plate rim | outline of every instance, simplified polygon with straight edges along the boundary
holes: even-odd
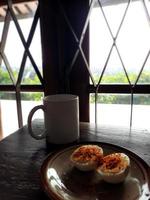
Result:
[[[111,147],[118,148],[129,154],[140,167],[141,168],[144,175],[144,177],[148,177],[146,179],[148,183],[148,188],[150,193],[150,168],[148,164],[142,158],[132,151],[126,148],[119,145],[114,144],[105,142],[93,141],[94,142],[89,141],[91,142],[86,141],[88,142],[80,142],[76,144],[72,144],[61,148],[49,153],[45,158],[40,168],[40,179],[42,187],[44,191],[47,195],[49,198],[53,198],[55,200],[64,200],[64,199],[60,197],[52,190],[50,188],[47,183],[45,174],[44,172],[47,168],[49,161],[53,158],[58,154],[62,153],[72,148],[76,148],[81,145],[90,144],[109,146]],[[144,171],[143,169],[144,167]]]

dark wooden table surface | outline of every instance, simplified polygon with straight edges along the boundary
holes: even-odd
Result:
[[[57,149],[53,148],[54,149],[48,148],[44,139],[39,141],[32,138],[28,133],[27,127],[25,126],[1,141],[0,144],[0,200],[47,200],[48,198],[43,191],[41,186],[40,179],[40,168],[43,161],[46,156],[52,151]],[[79,142],[85,142],[92,141],[105,142],[115,144],[126,148],[130,150],[138,155],[150,166],[150,133],[146,130],[142,130],[138,131],[119,127],[100,127],[91,124],[85,123],[81,123],[80,127],[81,137]],[[34,127],[38,132],[42,126],[42,122],[37,121],[39,122],[35,122]]]

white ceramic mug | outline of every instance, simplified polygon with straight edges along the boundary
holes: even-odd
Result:
[[[69,94],[55,94],[57,95],[52,95],[46,96],[43,100],[43,105],[39,105],[34,107],[30,112],[28,118],[28,128],[30,135],[36,139],[42,139],[46,137],[46,139],[48,143],[57,144],[65,144],[70,143],[76,141],[79,137],[79,100],[78,96]],[[34,114],[38,109],[42,109],[44,112],[44,117],[45,131],[39,135],[36,134],[32,129],[32,118]]]

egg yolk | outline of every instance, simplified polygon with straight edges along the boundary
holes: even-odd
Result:
[[[102,150],[100,148],[93,146],[81,146],[83,147],[79,147],[73,154],[73,159],[78,162],[82,162],[95,161],[99,161],[101,159],[102,155]]]
[[[101,171],[105,173],[117,173],[122,171],[126,169],[129,164],[126,158],[126,156],[120,153],[115,153],[104,157],[103,160],[103,164],[101,168]]]

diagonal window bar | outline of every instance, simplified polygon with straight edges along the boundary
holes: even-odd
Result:
[[[115,45],[119,58],[121,62],[126,76],[129,84],[131,87],[131,82],[129,78],[128,74],[123,61],[122,59],[119,51],[117,45]]]
[[[127,72],[123,63],[123,61],[119,52],[118,48],[116,44],[116,41],[118,36],[123,23],[129,7],[130,3],[131,0],[129,0],[123,16],[121,22],[119,26],[116,34],[115,37],[114,37],[109,24],[106,17],[102,7],[102,5],[100,1],[101,0],[98,0],[98,2],[102,12],[104,18],[109,31],[111,36],[113,40],[113,42],[112,46],[110,50],[110,54],[111,54],[113,46],[115,46],[120,60],[122,64],[123,69],[126,75],[128,81],[131,86],[131,83]],[[97,85],[97,92],[99,87],[99,86],[101,82],[102,77],[107,66],[107,64],[106,64],[105,65],[101,75]],[[108,61],[110,57],[109,53],[108,55],[108,59],[107,57],[106,63],[109,63],[108,62]]]
[[[129,0],[123,16],[120,24],[119,25],[117,32],[114,38],[110,27],[104,12],[101,4],[100,0],[98,0],[102,13],[108,28],[110,33],[113,40],[113,44],[112,45],[109,53],[107,58],[103,69],[98,82],[97,86],[95,85],[95,81],[94,81],[92,73],[88,70],[90,76],[92,80],[93,85],[95,86],[96,86],[95,102],[95,106],[96,106],[97,102],[97,94],[99,90],[100,83],[106,68],[113,48],[116,48],[119,58],[122,64],[123,69],[127,78],[129,84],[131,87],[131,83],[127,72],[124,64],[117,46],[116,41],[123,23],[129,7],[131,1]],[[84,26],[83,30],[81,34],[80,40],[79,42],[78,38],[75,33],[72,26],[71,25],[65,12],[64,11],[63,7],[61,5],[61,9],[63,12],[64,17],[74,37],[76,42],[77,42],[79,46],[75,54],[69,69],[68,72],[70,72],[76,60],[79,53],[80,52],[85,63],[87,70],[89,67],[89,65],[84,54],[84,53],[82,49],[82,44],[84,37],[85,32],[86,32],[89,21],[90,14],[92,9],[93,9],[93,4],[94,6],[95,1],[91,1],[91,5],[89,9],[89,10]],[[132,120],[132,103],[131,104],[131,122]],[[97,108],[95,107],[95,113],[97,112]],[[132,89],[132,87],[129,88]],[[95,117],[97,115],[96,113]],[[133,102],[132,100],[130,101]],[[133,98],[132,96],[131,98]],[[96,119],[95,121],[97,121]]]
[[[6,68],[7,70],[11,80],[14,86],[16,83],[16,81],[12,70],[8,60],[4,52],[5,45],[7,38],[9,28],[11,17],[9,10],[7,9],[6,13],[4,26],[2,36],[2,41],[0,45],[0,56],[1,54],[0,59],[0,64],[3,58],[4,64],[5,62]]]
[[[96,92],[98,92],[101,81],[105,71],[110,57],[113,49],[114,48],[114,44],[112,45],[106,60],[105,64],[101,73],[100,76],[98,83],[96,87]]]
[[[22,111],[21,96],[20,92],[21,92],[20,88],[21,86],[21,82],[25,66],[25,65],[27,58],[27,52],[25,51],[23,56],[19,72],[18,79],[16,85],[16,97],[17,105],[18,113],[18,117],[19,127],[22,127],[23,126]],[[34,18],[29,35],[27,41],[27,48],[29,48],[33,38],[34,34],[37,24],[39,17],[39,7],[38,7],[35,14]]]
[[[11,80],[12,80],[13,85],[16,85],[16,81],[12,70],[8,60],[4,52],[0,52],[0,54],[6,66],[8,72]]]
[[[12,4],[11,0],[8,0],[8,7],[11,14],[12,18],[14,22],[19,35],[21,40],[26,52],[27,52],[28,56],[29,57],[32,64],[34,68],[41,83],[42,84],[44,84],[44,82],[40,72],[30,52],[28,48],[27,47],[26,42],[23,35],[22,31],[19,25],[16,17],[12,8]]]
[[[134,84],[133,87],[134,89],[135,87],[136,86],[139,79],[142,73],[146,63],[150,55],[150,50],[149,50],[147,55],[145,59],[141,69]]]
[[[147,21],[149,22],[150,25],[150,15],[147,8],[145,1],[146,0],[142,0],[143,6],[147,17]]]
[[[85,64],[86,68],[87,68],[92,81],[94,86],[96,85],[92,74],[89,68],[89,65],[85,55],[81,46],[79,46],[79,49]]]
[[[29,50],[29,48],[30,47],[35,31],[38,21],[39,17],[39,7],[38,7],[35,14],[34,19],[32,24],[31,29],[29,33],[29,34],[26,45]],[[17,86],[19,86],[21,82],[25,66],[26,60],[27,60],[27,56],[28,56],[26,51],[25,50],[23,57],[22,62],[21,64],[19,73],[17,82]]]
[[[102,78],[104,73],[107,66],[107,64],[109,60],[113,47],[116,47],[117,52],[123,67],[125,73],[128,81],[131,86],[131,83],[127,72],[123,63],[123,61],[119,52],[118,48],[116,44],[116,40],[118,36],[122,25],[126,15],[128,8],[129,8],[130,0],[128,2],[128,4],[122,19],[118,29],[117,32],[116,36],[114,37],[112,33],[111,29],[106,17],[101,4],[100,0],[98,0],[101,10],[105,20],[107,26],[109,31],[110,31],[110,35],[112,36],[113,42],[112,47],[111,45],[110,51],[107,58],[103,69],[101,74],[97,85],[96,90],[98,93],[100,83],[101,83]]]
[[[136,86],[139,79],[142,73],[146,63],[148,59],[150,54],[150,50],[149,50],[144,61],[140,71],[138,75],[134,85],[133,84],[133,88]],[[150,17],[149,13],[147,9],[147,7],[145,3],[145,0],[142,1],[143,5],[147,18],[147,19],[149,23],[150,26]]]
[[[91,14],[91,12],[94,6],[95,2],[95,0],[92,0],[90,6],[89,7],[89,11],[87,15],[83,29],[80,37],[79,46],[81,46],[84,39],[84,36],[87,29],[89,23],[89,19]]]
[[[143,64],[140,71],[134,84],[132,85],[131,83],[127,72],[122,59],[120,53],[116,44],[116,42],[118,35],[123,23],[125,17],[130,3],[132,1],[128,1],[128,4],[123,17],[119,27],[117,33],[115,37],[113,35],[110,27],[104,12],[100,2],[100,0],[98,0],[99,3],[105,20],[108,28],[112,37],[113,41],[113,45],[112,44],[111,51],[113,46],[116,48],[116,49],[121,62],[125,73],[129,83],[131,91],[131,106],[130,123],[130,127],[132,126],[132,122],[133,108],[133,90],[137,84],[138,81],[143,70],[149,56],[150,52],[150,49],[148,53],[149,54],[147,54]],[[102,77],[106,68],[106,66],[104,66],[103,70],[100,76],[98,84],[96,89],[95,96],[95,122],[97,122],[97,97]],[[142,1],[144,6],[149,23],[150,23],[150,18],[147,8],[145,4],[145,1]],[[106,59],[106,63],[108,62]]]
[[[101,81],[105,71],[111,54],[114,47],[116,48],[119,58],[122,64],[123,69],[127,78],[129,84],[131,87],[131,83],[127,72],[122,59],[120,53],[116,44],[116,41],[118,36],[123,23],[129,7],[131,1],[129,0],[123,16],[119,26],[116,34],[115,37],[114,37],[109,24],[106,17],[102,7],[102,5],[100,1],[101,0],[98,0],[99,5],[101,10],[107,26],[111,36],[113,40],[113,44],[112,45],[109,53],[104,66],[98,82],[95,93],[95,123],[97,123],[97,97]],[[131,106],[130,123],[130,127],[132,123],[132,110],[133,104],[132,106],[133,101],[131,99]],[[131,98],[133,98],[132,96]],[[132,90],[132,87],[131,88]]]
[[[7,38],[9,27],[11,18],[10,11],[9,13],[8,9],[5,17],[3,30],[1,40],[0,47],[0,51],[3,52],[4,52],[4,50]],[[0,65],[2,62],[1,57],[0,59]]]
[[[68,18],[66,15],[66,14],[62,5],[60,1],[60,0],[59,1],[59,6],[62,13],[69,28],[75,39],[78,44],[79,42],[78,38]]]
[[[0,44],[0,60],[4,59],[3,60],[4,62],[9,75],[12,82],[15,87],[13,90],[15,89],[16,93],[17,112],[18,118],[18,123],[19,127],[22,127],[23,125],[22,111],[21,102],[21,90],[22,88],[20,84],[21,82],[27,57],[28,55],[38,76],[42,84],[43,82],[43,80],[41,75],[39,71],[38,73],[38,69],[30,53],[29,48],[32,41],[39,17],[39,7],[37,7],[36,13],[34,17],[34,18],[29,35],[26,43],[20,27],[17,20],[12,8],[12,1],[8,1],[8,9],[6,9],[6,14],[4,24],[2,35],[2,41]],[[16,81],[12,70],[10,65],[4,52],[5,46],[5,41],[6,43],[9,27],[9,25],[12,18],[14,22],[17,30],[22,42],[25,49],[20,68],[17,81]]]
[[[92,0],[90,6],[89,5],[89,10],[87,15],[86,20],[84,24],[80,38],[79,40],[68,18],[64,10],[62,5],[61,4],[59,0],[59,2],[62,13],[67,24],[70,30],[73,35],[78,46],[78,48],[74,55],[70,65],[67,70],[67,74],[68,76],[71,71],[73,66],[79,54],[79,52],[80,52],[85,64],[86,68],[87,69],[90,76],[92,82],[95,87],[96,85],[94,79],[89,66],[88,62],[82,49],[82,44],[84,39],[85,33],[87,29],[89,21],[90,15],[94,5],[95,1],[96,0]]]

